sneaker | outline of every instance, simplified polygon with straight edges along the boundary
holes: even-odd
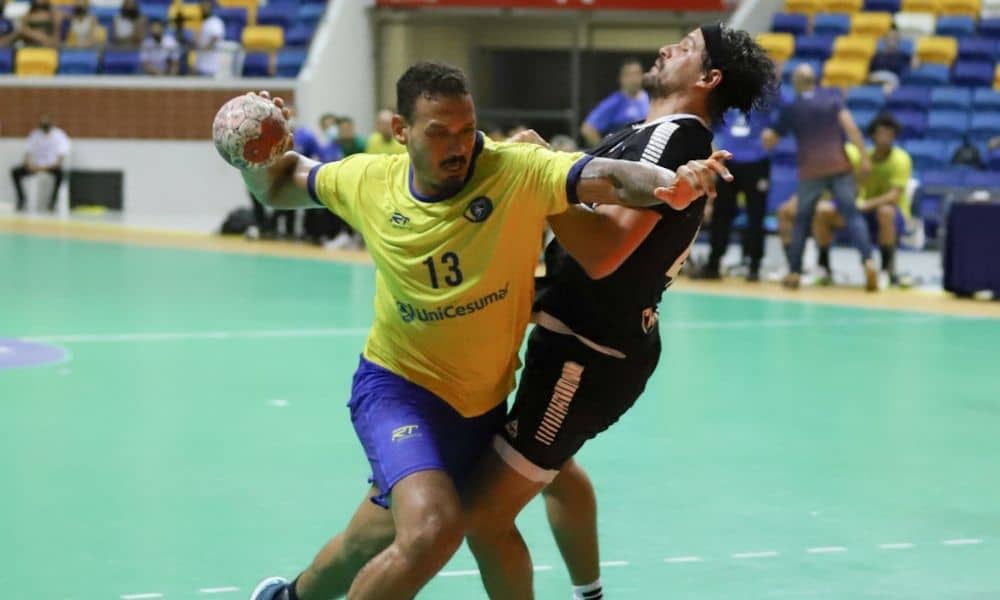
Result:
[[[713,268],[707,265],[698,270],[692,272],[691,277],[692,279],[707,280],[721,280],[722,278],[721,274],[718,268]]]
[[[797,290],[800,285],[800,275],[797,273],[790,273],[784,277],[781,283],[784,288],[791,290]]]
[[[873,260],[869,259],[864,262],[865,280],[865,290],[871,292],[879,291],[879,273]]]
[[[324,247],[329,250],[340,250],[347,249],[352,245],[353,241],[351,234],[345,231],[343,231],[331,240],[325,243]]]
[[[286,587],[290,583],[287,579],[280,577],[268,577],[257,584],[250,596],[250,600],[279,600],[279,595]]]
[[[759,269],[750,269],[746,277],[746,281],[751,283],[755,283],[760,281],[760,276]]]

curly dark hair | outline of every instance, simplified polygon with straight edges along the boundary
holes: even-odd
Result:
[[[869,124],[866,131],[869,136],[873,136],[875,131],[881,127],[890,128],[897,137],[902,129],[897,119],[890,112],[880,112]]]
[[[766,110],[771,104],[777,94],[779,82],[774,63],[746,31],[733,29],[723,26],[721,32],[724,47],[719,50],[721,64],[713,64],[706,49],[703,58],[703,68],[706,73],[713,69],[718,69],[722,74],[722,79],[718,86],[709,94],[709,113],[713,122],[718,122],[729,108],[735,108],[745,113],[749,113],[751,109]]]
[[[411,66],[399,79],[396,85],[397,99],[397,111],[406,121],[411,122],[417,99],[422,96],[429,98],[437,96],[454,97],[462,96],[470,94],[468,81],[464,73],[456,67],[441,62],[420,62]]]

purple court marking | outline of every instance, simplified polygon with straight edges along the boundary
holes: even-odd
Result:
[[[11,368],[43,365],[55,363],[62,361],[67,357],[67,353],[63,348],[42,343],[25,341],[14,338],[0,338],[0,370]]]

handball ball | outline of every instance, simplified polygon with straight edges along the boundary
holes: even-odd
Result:
[[[290,133],[289,126],[280,109],[270,100],[252,93],[248,93],[229,100],[223,105],[216,115],[213,124],[213,141],[218,152],[230,165],[240,168],[257,168],[268,167],[288,149],[287,139]]]

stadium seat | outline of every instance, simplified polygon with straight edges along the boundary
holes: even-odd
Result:
[[[935,29],[936,19],[934,14],[927,13],[900,12],[895,14],[894,19],[894,24],[901,35],[908,36],[915,36],[932,35]]]
[[[944,142],[935,140],[908,140],[902,144],[903,149],[910,155],[915,170],[919,172],[936,169],[940,169],[946,167],[950,161],[950,157],[947,146]]]
[[[789,33],[795,35],[800,35],[804,34],[808,31],[809,23],[808,17],[804,14],[788,13],[783,13],[779,12],[774,15],[772,22],[771,31],[778,33]]]
[[[0,74],[9,74],[13,69],[14,57],[12,48],[6,47],[0,47]]]
[[[263,51],[274,51],[280,49],[284,44],[284,32],[281,27],[273,26],[249,26],[244,29],[242,41],[244,47],[248,52]]]
[[[299,47],[308,46],[316,30],[307,24],[298,23],[285,32],[285,44],[289,47]]]
[[[869,61],[876,52],[877,41],[874,37],[866,36],[845,35],[835,38],[832,58],[837,59],[845,59],[855,61]]]
[[[307,51],[303,49],[286,49],[279,52],[277,58],[277,76],[282,77],[288,77],[292,78],[297,77],[306,59]]]
[[[157,20],[165,23],[168,21],[170,13],[170,4],[151,4],[143,3],[140,7],[141,13],[149,20]]]
[[[216,9],[215,14],[223,20],[225,27],[225,39],[229,41],[241,41],[242,37],[242,30],[247,26],[248,16],[246,8],[240,7],[220,7]]]
[[[847,88],[859,85],[866,80],[868,73],[868,60],[858,60],[833,58],[825,62],[821,81],[823,87],[832,87]]]
[[[771,214],[775,213],[780,206],[796,193],[798,180],[797,168],[793,165],[792,166],[782,165],[780,166],[776,165],[772,167],[770,175],[770,185],[768,190],[767,203],[767,213]]]
[[[1000,112],[1000,92],[987,88],[981,88],[974,91],[972,97],[972,109],[977,112],[982,111],[988,111]]]
[[[870,125],[875,118],[882,110],[856,110],[851,112],[852,116],[857,126],[863,131],[867,130]]]
[[[974,112],[971,117],[969,125],[971,139],[975,141],[980,141],[984,142],[996,137],[1000,137],[1000,112]]]
[[[56,50],[51,48],[44,48],[26,47],[19,50],[15,56],[15,73],[20,76],[50,76],[56,73],[58,62],[58,54]]]
[[[978,31],[980,36],[996,39],[1000,39],[1000,17],[996,17],[992,18],[984,18],[979,21]]]
[[[951,36],[960,40],[964,37],[973,35],[975,30],[975,23],[972,17],[960,15],[939,16],[936,26],[936,35],[941,36]]]
[[[941,8],[941,4],[940,0],[902,0],[902,11],[906,12],[927,13],[936,15],[940,13]]]
[[[120,8],[104,6],[94,6],[91,10],[93,15],[97,18],[98,22],[109,31],[112,29],[114,17],[120,12]],[[143,6],[142,14],[148,18],[151,18],[149,14],[145,11],[147,7]],[[65,21],[69,21],[69,19],[65,19]]]
[[[294,14],[298,9],[300,5],[300,0],[268,0],[267,6],[276,7],[284,7],[290,14]]]
[[[924,64],[905,73],[902,77],[902,84],[907,85],[930,86],[940,86],[948,84],[950,77],[950,70],[948,66],[939,64]]]
[[[246,11],[247,17],[247,25],[255,25],[258,6],[258,0],[218,0],[218,4],[220,7],[231,8],[242,8]]]
[[[109,50],[104,51],[102,62],[102,73],[112,75],[131,75],[140,73],[140,58],[139,53],[135,51],[117,50]]]
[[[299,22],[315,27],[325,12],[326,6],[322,4],[303,4],[298,10],[297,14]]]
[[[931,110],[949,110],[968,111],[972,105],[972,94],[969,89],[957,87],[937,87],[931,90],[930,106]]]
[[[108,28],[100,24],[95,27],[95,37],[98,43],[102,46],[106,43]],[[68,45],[75,45],[77,42],[75,32],[71,29],[65,39]]]
[[[975,60],[992,61],[999,53],[997,40],[987,38],[973,37],[964,37],[959,39],[958,46],[958,60]]]
[[[203,15],[200,4],[188,3],[175,3],[170,6],[168,12],[168,20],[173,21],[179,13],[183,17],[185,24],[196,23],[201,23]]]
[[[961,140],[967,133],[969,126],[969,116],[968,112],[953,110],[933,110],[928,113],[926,135],[930,138],[944,140]]]
[[[845,13],[850,14],[860,11],[863,5],[863,0],[828,0],[822,4],[821,10],[825,12]]]
[[[858,86],[849,90],[846,97],[846,102],[847,106],[852,112],[858,110],[879,110],[885,105],[885,98],[883,90],[881,86]]]
[[[97,50],[85,49],[64,49],[60,51],[58,71],[59,74],[74,75],[92,75],[97,73],[99,62],[99,54]]]
[[[795,57],[798,58],[824,61],[832,56],[834,41],[834,36],[807,35],[798,37],[795,41]]]
[[[994,171],[1000,171],[1000,148],[996,148],[991,150],[984,159],[987,163],[987,168]]]
[[[242,75],[245,77],[267,77],[271,76],[271,55],[266,52],[250,52],[245,55],[242,68]]]
[[[977,189],[992,189],[990,190],[1000,189],[1000,173],[987,171],[971,171],[965,174],[963,182],[964,186]]]
[[[823,6],[820,0],[785,0],[784,12],[804,14],[810,15],[818,11]]]
[[[925,133],[927,121],[926,114],[923,110],[905,109],[894,110],[892,114],[897,120],[901,127],[901,138],[905,140],[910,139],[918,139],[923,137]]]
[[[907,38],[899,38],[897,49],[910,58],[913,56],[915,48],[915,43],[913,39]],[[877,50],[883,50],[885,46],[885,43],[884,39],[880,39],[877,45]]]
[[[893,111],[900,109],[914,109],[925,111],[930,107],[930,92],[929,88],[922,86],[901,86],[893,91],[887,98],[886,108]]]
[[[955,64],[952,75],[952,81],[955,85],[973,87],[991,86],[994,79],[994,67],[992,61],[961,61]]]
[[[820,35],[843,35],[848,33],[851,29],[851,19],[850,15],[841,13],[819,13],[814,16],[812,33]]]
[[[864,5],[864,10],[872,12],[885,12],[893,14],[899,12],[901,9],[901,0],[865,0]]]
[[[923,63],[932,63],[950,65],[954,62],[958,52],[958,44],[956,39],[952,37],[934,36],[926,36],[917,40],[915,53],[919,61]]]
[[[772,150],[772,154],[771,158],[774,165],[795,167],[797,163],[797,145],[794,136],[787,136],[780,139],[778,143]]]
[[[996,90],[1000,90],[1000,66],[999,64],[995,70],[993,88]]]
[[[971,18],[978,18],[980,11],[980,0],[940,0],[940,15],[963,16]]]
[[[786,33],[762,33],[757,36],[757,42],[767,53],[774,61],[784,61],[791,57],[795,51],[795,39],[793,35]]]
[[[889,31],[892,25],[892,15],[888,12],[859,12],[851,16],[851,26],[850,33],[854,35],[864,35],[878,37],[882,37],[885,33]]]
[[[283,29],[288,29],[293,19],[293,13],[282,5],[276,5],[269,3],[258,8],[256,24],[262,26],[268,25],[281,27]]]

